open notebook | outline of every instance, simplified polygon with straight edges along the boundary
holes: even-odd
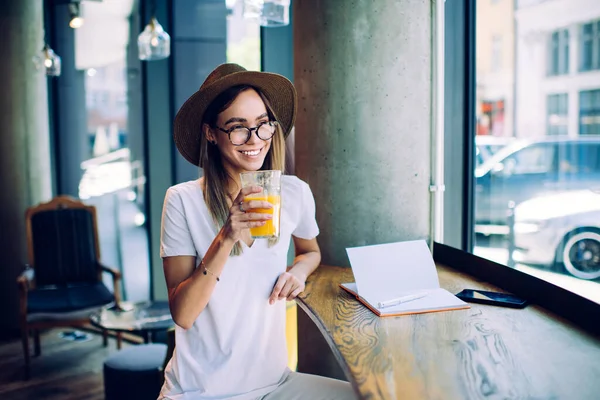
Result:
[[[446,290],[440,287],[436,267],[426,242],[421,240],[351,248],[346,248],[356,283],[341,283],[340,287],[352,294],[378,316],[392,316],[469,308],[469,305]],[[378,304],[417,293],[426,295],[417,299],[381,308]]]

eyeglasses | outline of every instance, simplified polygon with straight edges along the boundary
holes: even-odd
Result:
[[[227,130],[217,127],[216,128],[228,134],[230,142],[235,146],[239,146],[243,145],[249,141],[253,132],[255,132],[258,138],[265,141],[271,139],[275,133],[278,122],[276,121],[268,121],[259,123],[255,128],[249,128],[242,125],[236,125]]]

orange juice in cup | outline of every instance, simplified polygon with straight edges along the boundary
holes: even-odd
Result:
[[[245,201],[255,200],[262,201],[267,201],[273,205],[272,208],[248,210],[251,212],[271,214],[273,219],[267,220],[265,224],[258,227],[249,228],[252,238],[275,238],[279,237],[280,231],[281,195],[281,187],[280,185],[281,171],[277,170],[264,170],[259,171],[248,172],[240,174],[241,178],[242,187],[257,186],[262,188],[262,193],[254,193],[245,197]]]
[[[272,214],[272,219],[266,221],[265,225],[250,228],[250,233],[253,238],[264,238],[279,237],[279,233],[280,223],[279,224],[280,215],[281,199],[280,195],[270,194],[265,196],[261,193],[245,196],[245,201],[253,200],[266,201],[272,204],[274,208],[256,209],[249,210],[252,212],[268,214]]]

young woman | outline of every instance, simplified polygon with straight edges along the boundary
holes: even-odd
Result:
[[[176,325],[176,350],[165,371],[165,382],[159,399],[237,399],[311,399],[355,399],[349,383],[321,377],[293,372],[287,368],[287,353],[285,335],[285,300],[291,300],[304,290],[306,279],[320,263],[320,251],[316,239],[319,232],[315,219],[315,204],[309,185],[294,176],[281,176],[282,205],[280,239],[252,239],[248,228],[264,225],[270,215],[254,213],[252,209],[272,207],[268,202],[244,200],[245,196],[259,192],[259,188],[240,188],[240,173],[264,169],[282,170],[285,162],[284,140],[294,125],[296,110],[296,92],[290,81],[280,75],[248,71],[235,64],[224,64],[214,70],[196,93],[189,98],[177,114],[174,127],[174,139],[179,152],[190,162],[203,168],[204,178],[173,186],[167,191],[162,218],[161,253],[172,315]],[[297,253],[293,265],[286,268],[288,248],[292,237]]]

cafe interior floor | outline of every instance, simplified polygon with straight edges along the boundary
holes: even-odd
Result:
[[[117,351],[115,338],[110,338],[106,348],[102,343],[102,335],[90,333],[89,340],[79,342],[69,341],[59,337],[66,329],[62,328],[44,331],[41,336],[41,356],[31,358],[31,374],[28,380],[24,379],[24,360],[20,338],[0,343],[0,398],[15,400],[36,400],[40,399],[55,400],[99,400],[104,399],[104,394],[102,373],[103,363],[109,354]],[[124,342],[123,346],[130,345]]]

